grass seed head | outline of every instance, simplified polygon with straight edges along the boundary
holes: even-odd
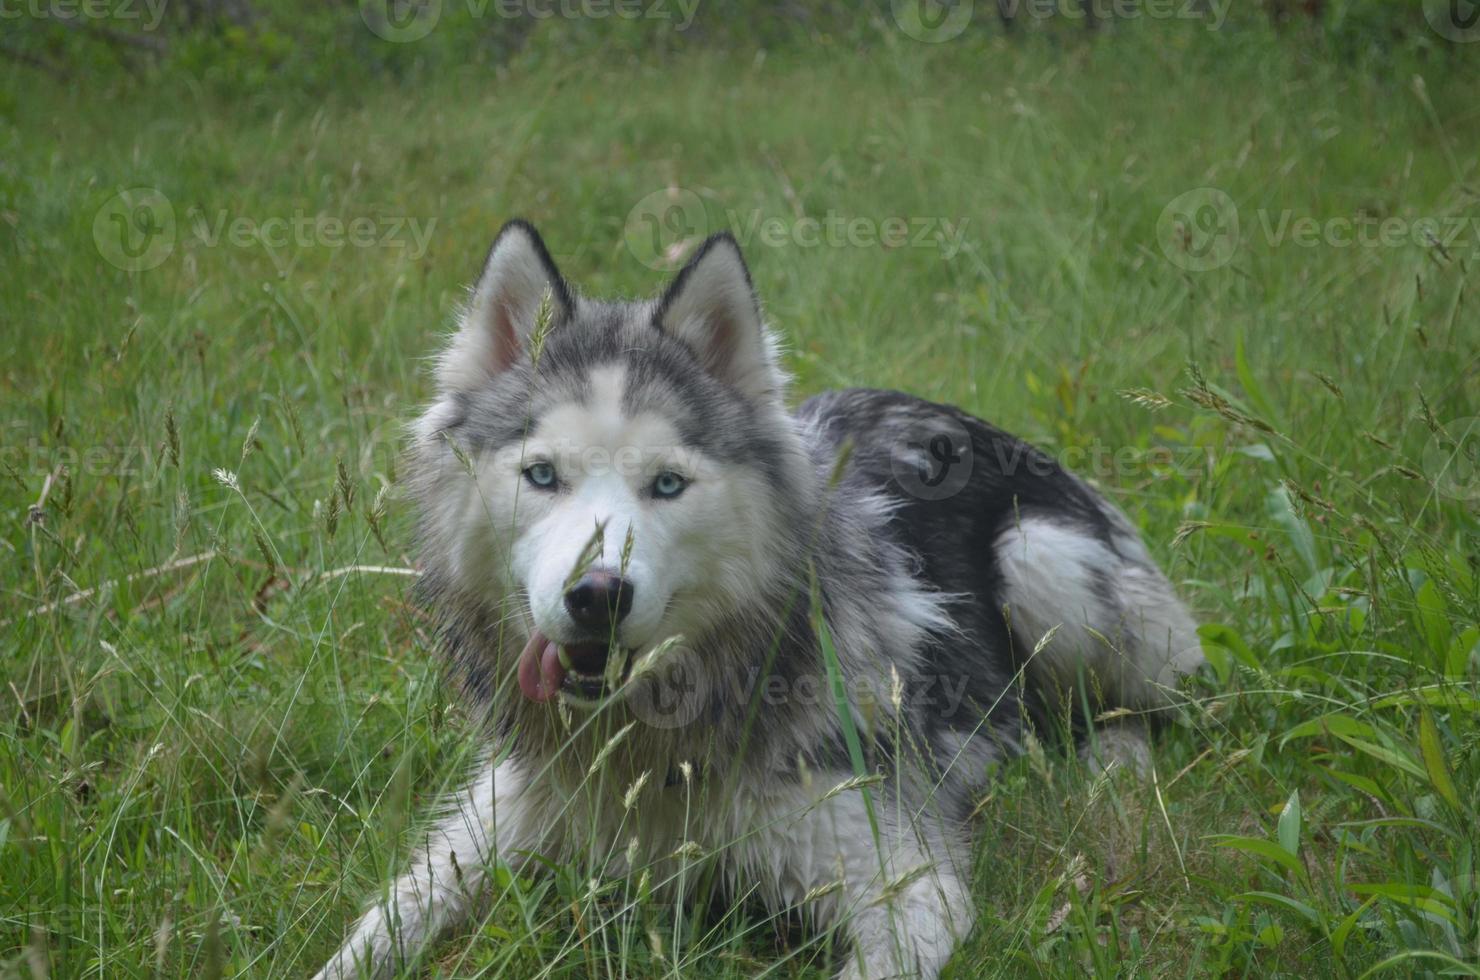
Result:
[[[254,526],[252,532],[254,541],[270,574],[276,571],[277,563],[273,552],[260,528]]]
[[[636,721],[630,721],[613,735],[602,748],[593,760],[588,770],[588,776],[594,776],[601,768],[611,754],[619,745],[636,724]]]
[[[643,788],[651,775],[651,770],[645,770],[629,787],[624,795],[623,803],[625,809],[630,810],[634,807]],[[637,841],[634,837],[633,844]]]
[[[1171,400],[1157,392],[1147,388],[1131,388],[1119,390],[1117,394],[1121,397],[1151,411],[1159,411],[1171,405]]]
[[[553,290],[547,286],[537,311],[529,345],[532,366],[537,368],[546,341],[554,323]]]
[[[254,417],[242,446],[240,456],[239,469],[255,448],[260,446],[257,437],[261,420],[261,415]]]
[[[345,513],[352,513],[355,494],[355,486],[351,479],[347,468],[342,458],[336,458],[336,484],[339,494],[343,501]]]
[[[383,531],[383,526],[386,515],[386,502],[390,487],[387,483],[380,488],[365,516],[372,532],[383,550],[389,552]]]
[[[165,443],[168,458],[173,466],[179,467],[181,458],[180,437],[172,406],[166,408],[165,419],[165,431],[166,439]]]

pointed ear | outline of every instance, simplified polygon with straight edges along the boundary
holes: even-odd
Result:
[[[726,231],[709,237],[677,275],[660,300],[654,315],[655,326],[688,345],[711,375],[756,400],[781,397],[786,378],[777,365],[775,343],[762,320],[749,273],[736,240]]]
[[[436,374],[438,385],[444,392],[473,390],[513,365],[526,348],[542,301],[548,291],[552,297],[555,322],[568,316],[573,305],[573,297],[536,230],[525,221],[516,219],[505,224],[492,244],[479,279],[462,316],[459,328],[439,361]]]

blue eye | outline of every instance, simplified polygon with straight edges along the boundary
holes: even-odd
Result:
[[[673,499],[680,495],[688,485],[688,481],[683,477],[671,471],[664,471],[657,476],[652,485],[652,493],[655,498],[662,499]]]
[[[537,462],[532,464],[523,471],[523,475],[529,483],[535,487],[548,490],[557,487],[557,476],[553,465],[547,462]]]

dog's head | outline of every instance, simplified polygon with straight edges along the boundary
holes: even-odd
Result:
[[[493,680],[514,680],[528,699],[594,702],[619,689],[631,666],[676,636],[695,644],[718,624],[773,595],[802,529],[788,525],[810,470],[783,402],[785,379],[737,244],[727,233],[706,240],[657,300],[610,302],[582,298],[565,282],[535,230],[524,222],[510,222],[497,236],[453,338],[436,366],[437,399],[417,424],[414,483],[422,511],[423,561],[442,589],[499,615],[507,635],[487,645],[509,652]]]

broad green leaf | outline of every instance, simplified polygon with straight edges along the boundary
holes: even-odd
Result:
[[[1446,763],[1440,735],[1431,712],[1425,709],[1420,712],[1419,741],[1422,756],[1431,783],[1439,794],[1457,810],[1461,809],[1460,799]]]
[[[1342,741],[1382,762],[1400,769],[1420,779],[1427,780],[1427,773],[1418,763],[1398,751],[1360,739],[1338,734]]]
[[[1429,950],[1408,950],[1389,957],[1376,964],[1361,975],[1357,980],[1363,980],[1398,966],[1404,966],[1406,975],[1412,976],[1417,972],[1412,960],[1434,960],[1448,965],[1443,974],[1450,976],[1459,976],[1480,977],[1480,968],[1463,962],[1446,954]]]
[[[1266,839],[1235,836],[1224,836],[1216,840],[1215,846],[1238,849],[1272,862],[1298,875],[1304,875],[1304,869],[1297,857],[1278,843]]]
[[[1281,749],[1292,739],[1339,734],[1361,737],[1372,737],[1376,733],[1371,725],[1340,712],[1323,715],[1298,724],[1285,733],[1280,742]]]
[[[1277,429],[1283,431],[1286,427],[1283,423],[1280,413],[1276,410],[1272,400],[1258,381],[1251,369],[1247,360],[1242,336],[1238,336],[1235,345],[1235,368],[1238,379],[1250,403],[1261,416]]]
[[[1358,821],[1345,822],[1337,826],[1344,828],[1381,828],[1386,827],[1419,828],[1459,840],[1463,839],[1461,833],[1436,822],[1415,817],[1398,817],[1394,816]]]
[[[1280,845],[1292,855],[1298,855],[1302,823],[1302,812],[1298,790],[1292,792],[1280,814],[1277,825],[1277,837]]]
[[[1480,627],[1470,627],[1452,640],[1445,661],[1445,676],[1454,679],[1462,678],[1467,675],[1470,658],[1480,647]]]
[[[1266,497],[1266,510],[1272,521],[1282,529],[1302,561],[1306,574],[1314,575],[1320,571],[1314,536],[1308,525],[1296,511],[1284,486],[1275,486]]]
[[[1261,944],[1269,948],[1277,946],[1284,938],[1284,929],[1270,917],[1264,915],[1262,923],[1257,929],[1256,938]]]
[[[1205,646],[1214,645],[1229,651],[1237,661],[1252,669],[1259,669],[1261,663],[1240,635],[1229,626],[1222,624],[1207,624],[1198,629],[1198,633]]]
[[[1296,913],[1307,920],[1312,924],[1319,928],[1322,921],[1321,915],[1312,907],[1297,900],[1281,894],[1263,891],[1250,891],[1235,896],[1235,901],[1243,901],[1250,902],[1255,901],[1280,907]]]
[[[1329,768],[1327,770],[1331,776],[1356,788],[1363,793],[1377,800],[1406,809],[1400,802],[1395,800],[1389,790],[1369,777]]]
[[[1437,916],[1452,924],[1457,924],[1453,898],[1431,887],[1399,882],[1384,882],[1382,883],[1356,884],[1348,886],[1354,894],[1377,896],[1417,910]]]
[[[1336,929],[1332,931],[1330,938],[1331,944],[1338,957],[1345,956],[1345,946],[1351,932],[1362,916],[1377,900],[1376,895],[1370,897],[1339,923]]]
[[[1437,684],[1384,696],[1371,703],[1374,708],[1406,707],[1416,704],[1422,704],[1453,709],[1472,714],[1480,714],[1480,699],[1461,690],[1458,686],[1451,684]]]
[[[1447,652],[1451,631],[1446,601],[1432,579],[1423,583],[1416,594],[1415,601],[1420,627],[1431,650],[1441,655]]]

